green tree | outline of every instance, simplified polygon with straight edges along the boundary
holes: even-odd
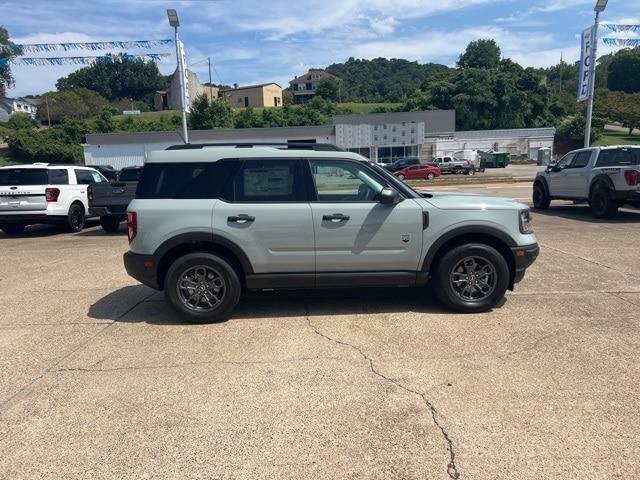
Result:
[[[333,102],[337,102],[339,98],[340,90],[340,85],[335,79],[331,78],[325,78],[320,81],[317,86],[315,95],[317,96]]]
[[[191,128],[196,129],[233,128],[233,112],[227,101],[221,100],[216,100],[210,101],[205,94],[197,96],[192,105],[190,117]]]
[[[457,66],[464,69],[468,68],[495,69],[500,65],[501,51],[494,39],[481,39],[469,43],[464,53],[460,55]]]
[[[636,93],[640,92],[640,46],[632,49],[624,49],[617,52],[610,61],[608,72],[608,89],[616,91],[622,91],[628,93]]]
[[[0,97],[6,96],[6,90],[10,87],[14,85],[14,79],[11,72],[9,61],[21,52],[15,45],[9,41],[9,35],[6,29],[0,26]]]
[[[30,118],[28,114],[22,112],[18,112],[11,115],[6,125],[11,129],[15,130],[28,129],[33,129],[35,125],[34,121]]]
[[[114,100],[122,98],[130,98],[134,100],[139,100],[151,105],[155,91],[168,87],[168,79],[161,75],[154,61],[145,61],[141,59],[133,59],[122,56],[113,61],[97,62],[93,65],[79,69],[68,76],[59,79],[56,84],[57,90],[66,90],[78,88],[86,88],[97,92],[104,97],[110,100]]]
[[[43,95],[37,111],[37,117],[42,123],[46,122],[50,119],[53,124],[57,124],[62,122],[66,118],[86,119],[97,114],[108,105],[108,101],[103,97],[94,91],[84,88],[73,89],[56,92],[48,92]]]
[[[586,123],[584,115],[578,114],[571,118],[563,121],[557,126],[556,133],[556,142],[567,145],[569,147],[561,150],[565,151],[573,149],[579,148],[584,140],[585,134],[585,127]],[[593,117],[591,129],[591,138],[592,142],[601,137],[604,129],[604,121],[598,117]]]
[[[595,110],[599,116],[605,117],[614,122],[618,122],[624,127],[629,129],[629,135],[631,135],[634,129],[640,127],[640,93],[634,93],[632,94],[623,92],[600,90],[595,94]]]

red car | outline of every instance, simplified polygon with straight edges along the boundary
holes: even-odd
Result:
[[[435,178],[435,177],[439,177],[441,173],[439,167],[425,164],[423,165],[417,165],[408,167],[398,171],[393,174],[401,180],[410,179],[424,179],[431,180]]]

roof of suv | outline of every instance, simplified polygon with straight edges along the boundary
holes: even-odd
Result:
[[[238,148],[234,146],[204,146],[200,148],[188,149],[177,149],[149,152],[146,163],[173,163],[177,161],[183,162],[213,162],[230,158],[289,158],[293,159],[306,158],[333,158],[350,159],[362,161],[369,161],[357,153],[342,151],[321,151],[305,149],[285,149],[269,146],[253,146],[249,148]]]

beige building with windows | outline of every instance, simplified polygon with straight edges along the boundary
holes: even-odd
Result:
[[[294,98],[294,103],[296,104],[305,103],[311,100],[315,94],[319,82],[326,79],[330,79],[340,83],[341,79],[325,71],[326,70],[311,68],[307,73],[295,78],[290,81],[291,88]]]
[[[219,90],[219,98],[223,99],[228,102],[232,108],[259,107],[277,107],[282,106],[282,88],[276,83],[267,83],[263,84],[226,89]]]

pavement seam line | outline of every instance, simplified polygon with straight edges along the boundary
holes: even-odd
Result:
[[[619,295],[617,294],[620,293],[637,293],[635,292],[605,292],[625,302],[637,307],[640,307],[640,304],[634,302],[626,298]]]
[[[637,276],[631,273],[623,271],[587,258],[581,256],[574,253],[567,252],[557,248],[541,243],[540,246],[566,255],[569,255],[587,262],[613,271],[633,278],[637,278]]]
[[[433,422],[440,431],[445,442],[448,454],[447,473],[452,480],[457,480],[461,477],[454,459],[456,455],[453,441],[446,429],[440,420],[441,415],[438,411],[433,403],[427,398],[425,394],[407,387],[396,380],[386,376],[376,369],[372,358],[365,353],[357,346],[331,337],[321,332],[311,321],[309,314],[309,308],[305,304],[305,314],[308,325],[317,335],[339,345],[347,347],[354,350],[368,362],[369,368],[373,374],[409,393],[419,396],[427,407],[431,415]]]
[[[156,294],[154,293],[145,297],[141,300],[137,302],[114,320],[109,323],[87,339],[81,342],[65,354],[60,357],[47,367],[37,376],[28,383],[6,399],[0,402],[0,412],[6,407],[10,405],[12,401],[22,394],[29,391],[29,389],[48,374],[52,372],[55,368],[72,355],[85,347],[99,336],[105,332],[131,311]],[[104,325],[104,323],[98,323],[98,325]]]

